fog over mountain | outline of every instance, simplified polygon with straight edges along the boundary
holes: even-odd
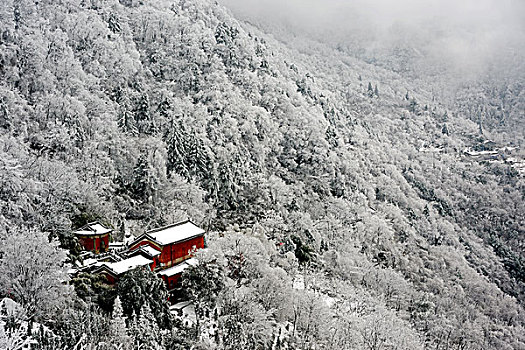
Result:
[[[286,1],[272,0],[219,0],[238,16],[262,27],[266,30],[285,40],[291,34],[302,38],[306,37],[347,48],[354,53],[358,52],[369,57],[378,58],[383,55],[392,55],[396,49],[407,48],[412,50],[416,60],[412,64],[423,65],[430,73],[432,66],[439,66],[441,72],[444,68],[448,73],[461,74],[469,78],[486,74],[488,69],[500,65],[517,64],[523,61],[525,45],[525,2],[517,0],[467,0],[463,1],[445,0],[403,0],[399,1],[379,0],[366,1],[362,0],[290,0]],[[503,73],[516,74],[516,66],[497,71]],[[523,78],[523,68],[519,73]]]

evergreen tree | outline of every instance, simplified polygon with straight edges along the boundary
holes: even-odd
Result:
[[[202,140],[197,138],[193,135],[189,143],[188,152],[188,161],[190,168],[190,173],[192,177],[199,179],[206,175],[208,171],[208,166],[209,161],[208,156],[206,152],[204,144]]]
[[[159,104],[157,109],[157,113],[162,117],[167,119],[170,115],[172,108],[172,106],[170,102],[170,99],[166,97],[162,99],[162,100]],[[173,125],[171,123],[169,127],[168,126],[168,131],[170,130]]]
[[[130,102],[126,92],[119,89],[116,94],[117,94],[117,101],[119,105],[118,112],[118,122],[117,120],[118,125],[123,131],[128,133],[132,135],[137,135],[138,133],[135,117],[132,111]]]
[[[131,340],[127,333],[126,320],[123,309],[121,301],[119,295],[115,298],[112,315],[109,327],[108,337],[111,343],[123,350],[131,348]]]
[[[133,319],[130,330],[134,337],[134,346],[139,349],[156,350],[162,349],[162,339],[159,327],[156,321],[148,302],[145,302],[142,306],[138,315]]]
[[[149,97],[147,93],[142,93],[137,103],[135,111],[135,118],[138,132],[142,134],[151,135],[156,133],[157,129],[153,114],[150,109],[150,104]]]
[[[477,125],[478,123],[478,131],[480,135],[483,135],[484,132],[483,131],[482,114],[481,110],[482,109],[478,110]]]
[[[174,172],[185,178],[189,178],[189,170],[186,163],[188,155],[188,146],[187,141],[188,137],[184,127],[180,121],[176,122],[172,120],[164,138],[167,146],[167,160],[166,164],[167,170],[167,175],[169,176]]]
[[[368,84],[367,92],[370,97],[372,97],[374,94],[374,90],[370,81]]]
[[[413,113],[415,113],[417,112],[417,108],[418,104],[415,98],[412,98],[410,101],[409,107],[409,111]]]
[[[449,135],[449,133],[448,129],[447,124],[443,124],[442,131],[443,134],[448,135]]]
[[[139,314],[142,307],[145,303],[148,303],[160,328],[167,328],[170,324],[170,318],[168,301],[168,293],[165,285],[163,281],[147,268],[137,268],[124,274],[117,285],[117,293],[121,300],[125,315],[129,317],[134,313]]]
[[[114,33],[119,33],[121,32],[121,28],[120,21],[118,17],[115,13],[110,13],[108,20],[108,26],[110,30]]]
[[[134,166],[131,185],[131,194],[134,198],[142,201],[143,202],[151,202],[157,190],[158,182],[154,175],[149,163],[146,151],[141,151],[140,155],[135,166]]]
[[[198,265],[190,267],[184,271],[182,283],[184,292],[188,298],[194,303],[197,321],[197,333],[201,333],[201,322],[205,315],[211,313],[215,307],[216,299],[224,287],[225,280],[224,269],[216,260],[208,261],[200,260]]]

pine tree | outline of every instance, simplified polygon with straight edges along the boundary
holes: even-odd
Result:
[[[137,315],[146,302],[153,311],[158,326],[164,329],[170,327],[169,308],[167,301],[168,295],[164,282],[147,268],[137,268],[123,275],[117,286],[117,293],[121,300],[125,315],[131,316],[134,311]]]
[[[409,107],[409,111],[413,113],[416,113],[417,108],[418,104],[416,100],[414,99],[416,98],[412,98],[410,101]]]
[[[4,128],[8,130],[10,129],[11,122],[10,121],[10,115],[9,110],[6,104],[2,101],[0,101],[0,127]]]
[[[482,113],[481,109],[479,110],[478,111],[478,116],[477,120],[479,132],[480,135],[483,135],[484,131],[483,133],[482,117]]]
[[[108,26],[110,30],[114,33],[119,33],[121,32],[121,28],[120,21],[116,14],[115,13],[111,13],[109,16],[108,21]]]
[[[169,99],[168,98],[164,98],[159,104],[157,109],[157,113],[161,116],[165,118],[168,118],[172,109],[172,106]]]
[[[156,185],[154,180],[151,174],[150,166],[148,161],[146,152],[142,151],[133,170],[133,176],[131,186],[131,193],[134,198],[141,200],[146,202],[150,200],[155,190]]]
[[[118,122],[117,120],[118,125],[123,131],[133,135],[138,135],[138,130],[136,124],[135,116],[131,110],[130,103],[129,99],[127,95],[124,91],[119,90],[116,94],[117,94],[117,101],[119,105],[118,118]]]
[[[120,349],[131,349],[131,340],[127,333],[126,322],[126,318],[124,315],[122,304],[118,295],[114,302],[114,308],[112,314],[112,318],[110,322],[108,335],[110,342],[116,346]]]
[[[131,326],[131,331],[134,336],[134,343],[135,347],[142,349],[154,350],[161,349],[162,340],[160,330],[148,302],[144,303],[138,316],[135,317]]]
[[[207,313],[213,310],[215,306],[216,298],[225,286],[225,274],[223,266],[218,263],[215,260],[206,262],[200,260],[197,266],[191,267],[184,271],[183,278],[183,289],[188,299],[192,301],[195,306],[197,326],[197,332],[200,332],[201,322]]]
[[[208,169],[208,156],[205,149],[204,144],[201,140],[193,136],[189,142],[188,146],[188,150],[187,159],[189,170],[190,177],[201,178],[207,173]]]
[[[236,208],[238,204],[237,199],[238,187],[235,181],[235,174],[232,170],[232,166],[225,164],[221,164],[218,170],[218,176],[215,180],[217,184],[218,192],[218,198],[221,203],[217,203],[224,208]]]
[[[152,114],[150,110],[150,104],[149,97],[147,93],[142,93],[137,103],[135,111],[135,118],[137,126],[138,132],[142,134],[151,135],[157,133],[157,128]]]
[[[186,163],[187,159],[188,148],[187,141],[188,137],[184,127],[180,122],[171,121],[170,125],[164,139],[167,146],[167,160],[166,164],[167,170],[167,175],[169,176],[174,172],[186,178],[189,178],[189,170]]]

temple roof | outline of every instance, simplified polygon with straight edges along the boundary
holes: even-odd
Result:
[[[141,253],[147,256],[148,257],[153,258],[160,255],[161,253],[162,252],[148,245],[144,245],[128,252],[128,256],[136,255]]]
[[[145,252],[149,255],[153,257],[160,255],[161,253],[160,251],[148,245],[147,246],[143,246],[138,249],[145,251],[143,252]]]
[[[200,236],[204,235],[205,231],[197,226],[193,223],[188,220],[182,222],[159,228],[148,231],[144,234],[138,237],[131,245],[135,244],[145,238],[149,238],[160,245],[163,246],[170,244],[187,240],[191,238]]]
[[[110,263],[106,263],[101,266],[101,268],[106,268],[110,270],[114,275],[119,276],[124,273],[138,267],[149,265],[153,261],[141,255],[137,255],[132,257],[131,257],[118,262]]]
[[[185,270],[191,266],[194,266],[198,264],[198,263],[197,259],[193,258],[191,258],[187,260],[174,266],[159,272],[158,275],[161,276],[171,277],[175,275],[180,274]]]
[[[113,231],[112,229],[107,228],[101,224],[97,221],[86,224],[77,230],[73,232],[76,235],[84,236],[93,235],[101,235],[109,233]]]

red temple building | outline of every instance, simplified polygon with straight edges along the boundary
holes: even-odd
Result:
[[[97,221],[96,222],[92,222],[85,225],[79,229],[73,232],[83,246],[86,250],[91,251],[97,254],[101,252],[107,252],[109,245],[109,236],[113,230],[105,227]]]
[[[136,255],[117,262],[109,263],[104,263],[96,268],[93,272],[94,273],[102,274],[106,276],[107,280],[110,284],[115,284],[122,275],[127,272],[138,267],[144,267],[148,266],[149,269],[153,270],[152,264],[152,260],[149,259],[141,255]]]
[[[159,277],[163,279],[168,289],[172,290],[180,286],[180,280],[185,269],[198,263],[196,259],[192,257],[194,252],[198,249],[204,248],[204,237],[205,231],[188,220],[160,228],[148,231],[135,239],[126,251],[120,251],[86,260],[89,264],[80,267],[75,271],[88,271],[106,276],[108,283],[115,284],[124,273],[139,267],[147,268],[156,272]],[[86,249],[97,253],[108,250],[108,238],[111,230],[104,228],[99,222],[89,224],[74,232]]]
[[[151,260],[152,262],[152,271],[156,269],[159,265],[159,258],[162,252],[148,245],[142,245],[136,249],[128,251],[127,256],[130,257],[140,255],[145,257]]]
[[[156,269],[165,269],[177,264],[191,257],[193,252],[198,249],[204,248],[204,235],[205,231],[188,220],[171,225],[149,231],[135,239],[130,245],[130,251],[141,248],[146,249],[150,252],[157,251],[161,253],[157,258]]]
[[[181,263],[161,271],[158,274],[164,281],[168,290],[172,290],[180,285],[182,274],[188,267],[197,265],[198,261],[194,258],[191,258]]]

